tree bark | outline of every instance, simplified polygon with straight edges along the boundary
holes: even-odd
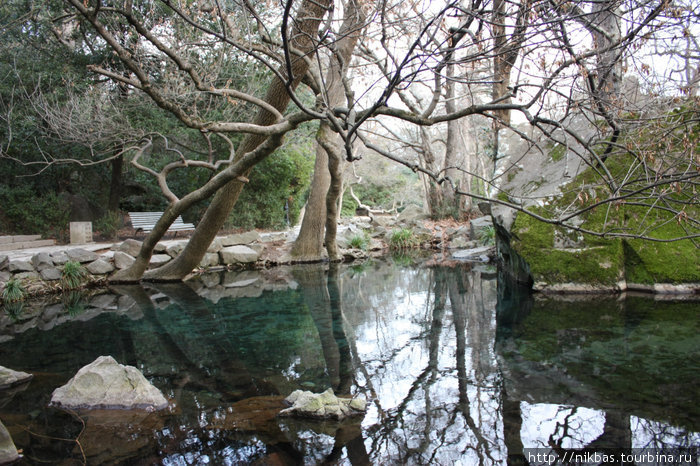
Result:
[[[322,122],[317,135],[316,160],[312,188],[299,235],[292,249],[292,255],[297,261],[308,262],[322,260],[325,226],[325,241],[329,259],[335,261],[340,259],[337,251],[336,238],[339,202],[342,192],[342,170],[343,162],[341,153],[342,141],[341,137],[331,129],[328,123]],[[326,92],[325,99],[327,107],[331,108],[345,104],[347,100],[344,91],[343,81],[346,77],[348,65],[360,35],[365,16],[358,1],[352,0],[346,6],[346,16],[338,34],[340,38],[336,44],[336,51],[330,58],[329,69],[326,75]]]
[[[217,192],[187,245],[177,258],[163,266],[144,274],[144,279],[160,281],[174,281],[181,280],[197,266],[235,204],[244,186],[244,182],[237,179],[228,183]],[[312,38],[316,37],[322,20],[330,5],[330,0],[304,0],[298,12],[291,36],[291,46],[305,55],[312,54],[317,45]],[[284,82],[278,78],[273,79],[264,100],[280,112],[284,112],[291,99],[289,93],[295,90],[308,70],[308,61],[293,54],[290,59],[292,76],[288,89]],[[238,149],[234,162],[244,154],[252,151],[266,141],[263,135],[248,135],[243,141]],[[276,120],[276,116],[262,107],[253,122],[258,125],[272,125]],[[242,175],[247,178],[252,167]]]
[[[291,254],[295,261],[304,262],[313,262],[322,260],[323,250],[323,243],[326,214],[326,197],[330,183],[330,174],[328,170],[328,155],[320,144],[316,144],[316,157],[311,188],[299,234],[291,250]]]

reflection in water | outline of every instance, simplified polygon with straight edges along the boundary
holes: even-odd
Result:
[[[0,319],[0,364],[36,375],[29,385],[3,395],[0,416],[29,463],[87,459],[88,463],[234,464],[258,462],[264,464],[527,464],[526,448],[562,454],[572,449],[599,451],[665,446],[698,447],[698,316],[695,302],[660,303],[638,298],[570,302],[532,298],[499,281],[493,270],[461,264],[448,267],[404,267],[377,262],[351,267],[333,264],[207,275],[188,284],[115,287],[110,295],[65,297],[63,302],[19,311]],[[139,417],[131,413],[82,412],[82,420],[46,405],[51,393],[84,365],[107,353],[122,363],[136,366],[174,402],[172,411]],[[369,408],[364,418],[337,423],[275,417],[286,395],[299,388],[319,392],[331,387],[338,394],[365,395]],[[81,443],[49,439],[74,439],[80,434]]]

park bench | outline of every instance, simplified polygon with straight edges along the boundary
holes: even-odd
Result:
[[[132,225],[135,230],[140,230],[147,233],[153,230],[157,222],[163,214],[163,212],[129,212],[129,216],[131,220]],[[176,235],[178,231],[194,230],[195,228],[193,224],[184,222],[181,216],[178,216],[170,226],[167,232],[174,232]]]

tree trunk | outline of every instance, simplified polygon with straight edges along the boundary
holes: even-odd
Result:
[[[446,153],[445,151],[444,169],[445,175],[449,178],[451,183],[445,182],[442,185],[442,190],[443,202],[448,215],[458,220],[464,212],[460,207],[463,203],[459,197],[455,195],[455,189],[460,189],[462,185],[463,174],[459,169],[464,163],[464,149],[461,143],[461,120],[450,120],[447,124]],[[457,111],[457,105],[455,93],[455,62],[451,55],[446,68],[447,79],[446,82],[446,94],[445,99],[446,111],[448,114]]]
[[[295,260],[301,262],[313,262],[322,260],[324,231],[326,218],[326,197],[330,183],[330,174],[328,170],[328,155],[321,145],[316,144],[316,157],[311,188],[299,234],[292,248],[291,253]]]
[[[111,212],[119,212],[119,203],[121,195],[123,160],[123,156],[121,155],[111,160],[111,176],[109,197],[108,204],[108,210]]]
[[[304,262],[318,261],[322,259],[322,250],[324,239],[324,223],[326,248],[331,261],[339,260],[336,243],[337,221],[339,208],[338,204],[342,193],[342,168],[343,162],[340,150],[342,139],[327,123],[322,122],[317,134],[316,161],[312,188],[299,235],[292,249],[292,255],[297,260]],[[346,5],[346,16],[338,34],[340,38],[336,45],[335,53],[330,57],[329,68],[325,79],[326,85],[326,93],[325,98],[327,107],[331,108],[345,104],[347,100],[345,96],[343,83],[352,54],[357,43],[365,16],[358,2],[353,0]]]
[[[172,281],[181,280],[197,266],[235,204],[245,183],[237,179],[228,183],[221,189],[216,194],[185,248],[177,258],[163,266],[144,274],[144,279],[162,281]],[[298,12],[291,36],[291,46],[305,55],[312,54],[316,47],[313,38],[317,36],[319,26],[329,7],[331,0],[304,0]],[[288,90],[284,82],[277,78],[273,79],[266,95],[265,101],[279,111],[283,113],[291,99],[288,92],[295,90],[308,69],[308,61],[292,54],[291,61],[292,80]],[[243,155],[255,149],[265,141],[265,135],[247,135],[236,152],[236,161]],[[253,122],[258,125],[269,125],[275,122],[275,115],[261,108]],[[251,171],[249,170],[242,176],[247,177]]]

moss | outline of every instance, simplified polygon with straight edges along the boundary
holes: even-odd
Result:
[[[549,155],[552,161],[557,162],[563,159],[566,153],[566,147],[561,144],[557,144],[549,151]]]
[[[517,238],[513,242],[513,247],[529,265],[531,274],[536,282],[557,283],[566,283],[570,282],[606,285],[613,285],[618,282],[624,262],[621,240],[608,240],[603,244],[598,244],[585,248],[573,250],[554,249],[554,226],[539,221],[527,215],[519,214],[516,219],[513,230]]]

